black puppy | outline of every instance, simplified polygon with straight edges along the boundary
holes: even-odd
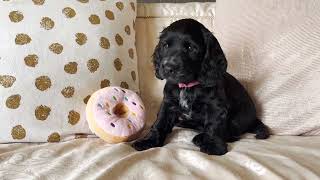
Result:
[[[227,152],[227,142],[232,142],[238,140],[243,133],[250,132],[255,133],[257,139],[264,139],[269,137],[269,133],[268,129],[256,116],[256,110],[252,100],[242,85],[231,75],[226,72],[227,66],[227,62],[224,54],[217,40],[209,30],[200,23],[192,19],[183,19],[173,23],[161,33],[160,40],[155,49],[153,59],[156,77],[160,79],[166,79],[166,84],[164,90],[164,97],[156,121],[148,135],[142,139],[136,141],[132,146],[137,150],[143,150],[155,147],[163,146],[167,135],[171,132],[174,126],[189,128],[197,130],[200,133],[194,137],[192,141],[196,146],[200,147],[200,151],[209,154],[222,155]]]

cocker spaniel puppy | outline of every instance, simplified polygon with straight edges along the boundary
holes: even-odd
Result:
[[[167,136],[175,125],[181,127],[194,129],[200,133],[193,138],[192,142],[201,149],[200,151],[208,154],[221,155],[227,153],[227,142],[232,142],[238,140],[243,133],[250,132],[255,133],[257,139],[264,139],[269,137],[269,133],[268,129],[256,116],[256,110],[253,102],[243,86],[233,76],[226,72],[227,66],[227,62],[224,54],[217,40],[209,30],[205,26],[193,19],[183,19],[175,22],[163,30],[153,56],[153,61],[155,69],[155,74],[157,78],[166,80],[166,84],[164,88],[164,97],[155,123],[152,127],[150,132],[143,138],[133,143],[133,147],[137,150],[145,150],[150,148],[163,146]]]

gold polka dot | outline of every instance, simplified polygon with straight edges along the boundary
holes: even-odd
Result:
[[[17,34],[15,39],[15,43],[18,45],[24,45],[29,43],[33,40],[26,34],[20,33],[21,34]]]
[[[91,96],[89,95],[87,96],[83,99],[83,100],[86,105],[89,100]]]
[[[128,128],[131,129],[131,125],[129,124],[128,123]]]
[[[36,86],[38,90],[43,91],[44,91],[50,88],[51,86],[51,81],[49,77],[47,76],[39,76],[41,77],[36,78],[35,82],[35,86]]]
[[[88,3],[90,1],[88,0],[78,0],[79,2],[84,3]]]
[[[35,5],[43,5],[45,2],[45,0],[32,0]]]
[[[47,30],[51,30],[54,26],[55,24],[53,20],[48,17],[43,17],[40,23],[41,27]]]
[[[131,47],[128,51],[129,56],[132,60],[134,57],[134,51]]]
[[[35,110],[35,116],[37,120],[39,120],[43,121],[47,119],[50,114],[51,111],[50,107],[43,105],[38,106]]]
[[[65,98],[70,98],[74,95],[75,89],[74,87],[70,86],[66,87],[61,91],[61,93]]]
[[[14,76],[6,75],[1,76],[0,74],[0,86],[1,84],[4,88],[8,88],[12,86],[16,80],[16,78]]]
[[[11,95],[11,96],[7,98],[6,103],[7,108],[13,109],[17,109],[20,105],[21,97],[19,94],[14,94],[16,95]]]
[[[75,10],[69,7],[67,7],[63,9],[62,12],[65,16],[67,18],[73,18],[76,14]]]
[[[136,81],[136,75],[135,71],[131,71],[131,76],[134,81]]]
[[[53,133],[52,134],[48,136],[47,142],[60,142],[61,139],[59,138],[61,138],[59,134],[60,133],[55,132]]]
[[[129,36],[131,33],[130,26],[128,25],[126,25],[125,27],[125,31]]]
[[[125,5],[121,2],[117,2],[116,5],[116,6],[121,12],[123,10],[124,6]]]
[[[64,71],[67,73],[71,74],[75,74],[77,72],[77,68],[78,64],[75,62],[70,62],[64,66]]]
[[[95,24],[100,24],[100,20],[99,16],[93,14],[93,16],[92,14],[89,18],[89,20],[91,23],[92,24],[97,25]]]
[[[81,133],[76,133],[75,135],[75,139],[87,138],[89,136],[87,134]]]
[[[16,23],[22,21],[24,17],[22,13],[18,11],[12,11],[11,13],[10,11],[9,17],[11,21]]]
[[[120,87],[127,89],[129,89],[129,84],[128,86],[127,82],[121,82]]]
[[[72,125],[75,125],[79,122],[80,118],[80,114],[77,112],[73,110],[69,112],[68,119],[68,123]]]
[[[133,19],[133,29],[136,30],[135,27],[136,29],[135,25],[135,21]]]
[[[122,63],[120,59],[118,58],[117,57],[114,61],[114,66],[117,71],[120,71],[122,68]]]
[[[97,71],[98,67],[99,69],[99,64],[98,60],[94,59],[90,59],[87,63],[88,70],[92,73],[96,71]]]
[[[84,45],[87,41],[87,36],[83,33],[76,33],[75,38],[76,36],[76,42],[80,45]]]
[[[109,49],[110,47],[110,43],[108,39],[104,37],[101,37],[100,40],[100,46],[105,49]]]
[[[112,11],[108,10],[105,11],[105,16],[110,20],[114,20],[115,19],[114,14]]]
[[[11,135],[13,139],[19,140],[24,139],[26,135],[26,130],[20,125],[16,125],[18,126],[13,127],[11,131]]]
[[[54,43],[49,46],[50,51],[51,51],[56,54],[61,54],[63,50],[63,46],[61,44],[57,43]]]
[[[131,7],[134,12],[135,10],[135,6],[134,2],[130,2]]]
[[[122,37],[118,34],[116,34],[115,39],[117,43],[119,46],[123,45],[123,41]]]
[[[106,79],[105,79],[101,81],[100,86],[102,88],[109,87],[110,85],[110,81]]]
[[[35,67],[38,63],[38,56],[34,54],[29,54],[31,55],[26,56],[24,59],[26,65],[30,67]]]

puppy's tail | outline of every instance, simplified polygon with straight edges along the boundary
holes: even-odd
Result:
[[[261,120],[257,119],[255,126],[251,129],[251,132],[255,134],[256,139],[266,139],[270,136],[270,132],[268,127],[264,124],[263,123]]]

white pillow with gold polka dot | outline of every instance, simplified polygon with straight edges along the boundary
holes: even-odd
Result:
[[[91,134],[85,119],[85,106],[91,94],[101,88],[109,86],[119,86],[133,90],[138,92],[137,60],[136,56],[134,23],[136,16],[136,0],[130,0],[43,0],[1,0],[0,5],[0,112],[1,125],[0,130],[0,143],[11,142],[55,142],[62,141]]]

